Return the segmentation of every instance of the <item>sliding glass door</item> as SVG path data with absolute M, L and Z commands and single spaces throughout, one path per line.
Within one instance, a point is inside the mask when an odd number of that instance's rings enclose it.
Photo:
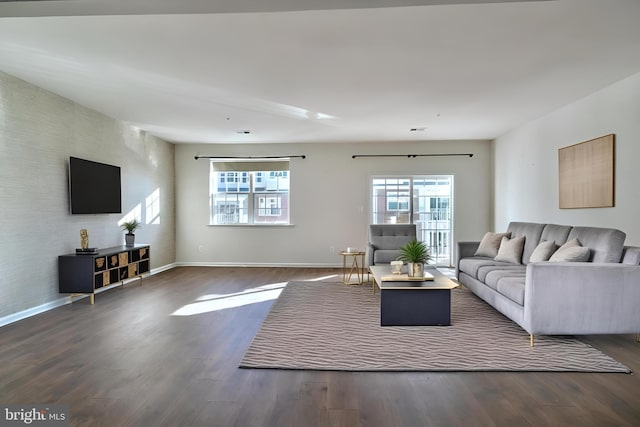
M 372 191 L 372 224 L 394 223 L 403 224 L 416 224 L 417 228 L 418 238 L 427 244 L 433 257 L 433 263 L 439 266 L 452 266 L 453 188 L 453 175 L 421 175 L 419 176 L 383 176 L 373 177 L 371 185 Z

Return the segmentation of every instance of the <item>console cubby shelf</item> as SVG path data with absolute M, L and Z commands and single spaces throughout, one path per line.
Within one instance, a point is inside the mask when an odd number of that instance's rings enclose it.
M 69 298 L 79 295 L 89 295 L 91 304 L 93 304 L 96 290 L 115 284 L 123 285 L 128 279 L 141 278 L 150 272 L 150 245 L 138 244 L 133 246 L 120 246 L 100 249 L 90 254 L 75 254 L 62 255 L 58 257 L 59 292 L 71 294 Z

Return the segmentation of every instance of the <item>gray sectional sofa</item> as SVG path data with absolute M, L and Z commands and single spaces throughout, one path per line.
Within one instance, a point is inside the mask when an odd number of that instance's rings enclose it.
M 520 222 L 510 222 L 507 231 L 511 235 L 502 240 L 502 244 L 523 243 L 520 258 L 517 251 L 508 253 L 509 261 L 505 261 L 504 250 L 497 260 L 489 254 L 475 256 L 482 242 L 458 242 L 457 278 L 462 284 L 529 333 L 531 345 L 534 346 L 534 335 L 564 335 L 640 333 L 640 247 L 624 246 L 625 233 L 615 229 Z M 584 261 L 572 262 L 553 259 L 549 261 L 540 261 L 542 246 L 561 246 L 568 242 L 577 243 L 588 250 Z M 533 254 L 535 262 L 530 262 Z

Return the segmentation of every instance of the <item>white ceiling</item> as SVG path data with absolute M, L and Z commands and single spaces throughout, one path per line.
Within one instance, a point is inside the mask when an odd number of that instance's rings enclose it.
M 317 142 L 426 140 L 431 139 L 493 139 L 507 131 L 640 71 L 640 0 L 571 0 L 512 2 L 389 0 L 261 0 L 189 1 L 149 0 L 98 2 L 88 0 L 0 2 L 0 70 L 20 78 L 172 142 Z M 427 128 L 421 132 L 410 132 L 409 128 Z M 238 130 L 250 130 L 251 134 L 237 134 Z

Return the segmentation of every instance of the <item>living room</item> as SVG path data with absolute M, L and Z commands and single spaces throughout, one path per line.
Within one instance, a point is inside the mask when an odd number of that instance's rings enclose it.
M 107 247 L 123 244 L 123 233 L 118 223 L 126 213 L 139 212 L 143 225 L 136 233 L 137 241 L 150 244 L 152 252 L 151 265 L 153 276 L 176 267 L 274 267 L 317 268 L 319 273 L 342 266 L 339 251 L 348 247 L 363 248 L 366 242 L 370 213 L 370 179 L 378 175 L 446 174 L 455 176 L 454 241 L 479 240 L 486 231 L 504 230 L 510 221 L 519 220 L 616 228 L 626 232 L 626 245 L 640 245 L 640 228 L 636 222 L 639 206 L 636 159 L 640 156 L 640 65 L 634 51 L 627 50 L 627 72 L 600 80 L 594 89 L 516 125 L 492 138 L 446 138 L 414 137 L 381 141 L 374 138 L 344 142 L 314 142 L 172 143 L 122 120 L 111 117 L 12 75 L 5 54 L 11 50 L 5 41 L 0 52 L 0 132 L 3 221 L 0 266 L 4 279 L 0 289 L 0 325 L 19 329 L 21 321 L 68 304 L 68 298 L 58 292 L 57 256 L 73 252 L 79 245 L 81 228 L 89 231 L 90 246 Z M 291 160 L 291 225 L 274 227 L 210 226 L 209 161 L 194 156 L 306 156 Z M 558 149 L 608 134 L 615 134 L 615 207 L 595 209 L 558 209 Z M 122 215 L 69 215 L 68 160 L 71 155 L 122 167 Z M 353 159 L 352 155 L 406 154 L 439 154 L 472 153 L 474 157 L 382 157 Z M 640 37 L 637 30 L 628 29 L 628 47 L 637 48 Z M 622 61 L 624 46 L 617 54 L 600 61 Z M 637 397 L 624 402 L 637 408 Z M 575 68 L 575 74 L 592 72 Z M 144 101 L 152 108 L 154 99 Z M 80 299 L 78 306 L 89 303 Z

